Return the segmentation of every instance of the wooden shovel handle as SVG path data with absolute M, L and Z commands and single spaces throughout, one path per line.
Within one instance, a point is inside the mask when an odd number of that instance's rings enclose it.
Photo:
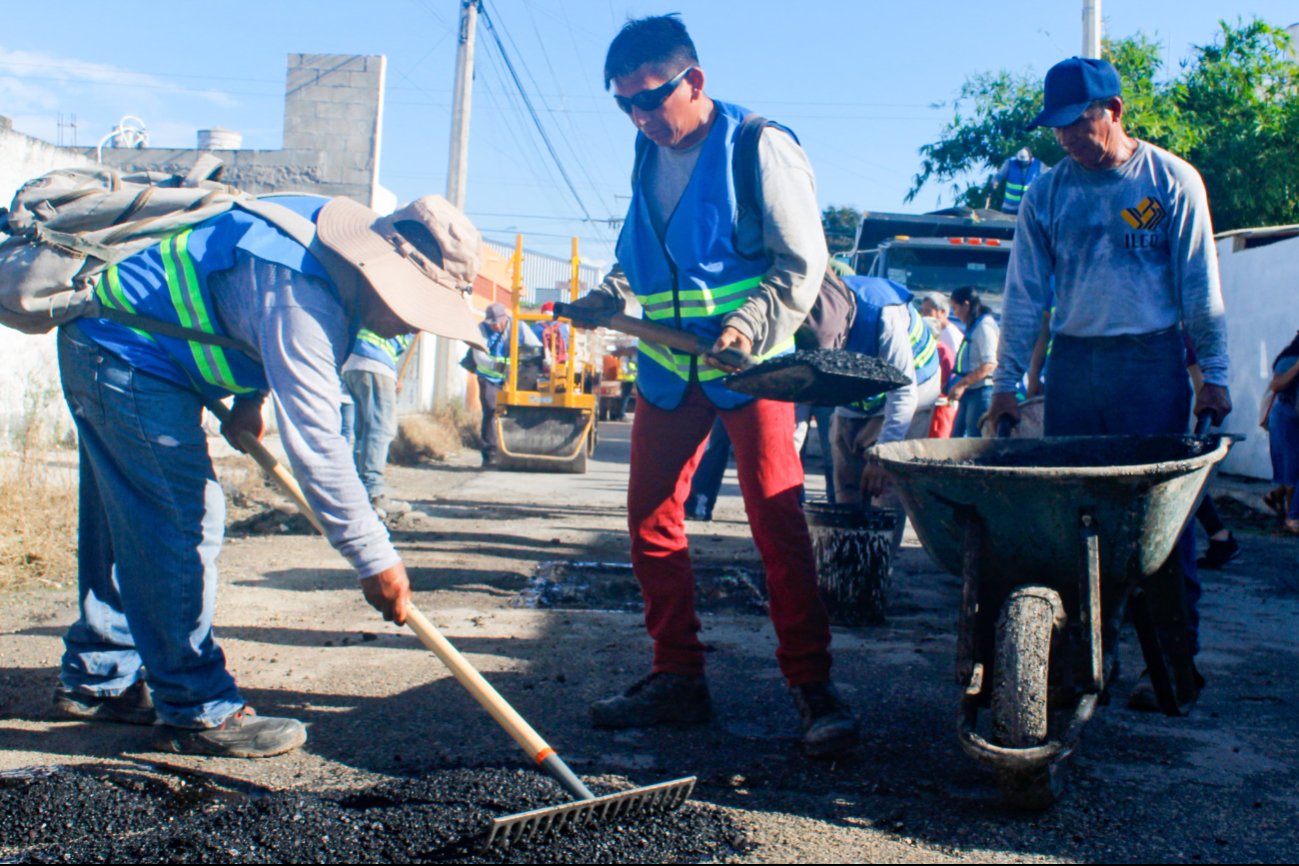
M 296 480 L 262 444 L 250 433 L 244 430 L 236 438 L 237 443 L 243 451 L 251 456 L 294 502 L 299 511 L 322 536 L 326 535 L 324 527 L 303 494 Z M 217 400 L 208 400 L 204 405 L 224 424 L 229 421 L 231 414 L 230 409 Z
M 425 646 L 437 655 L 462 685 L 533 760 L 540 764 L 555 756 L 555 752 L 543 739 L 412 603 L 408 603 L 406 623 Z M 324 535 L 324 529 L 294 478 L 256 438 L 246 432 L 238 437 L 239 445 L 279 483 L 314 527 Z M 230 418 L 230 410 L 222 403 L 210 400 L 208 407 L 223 423 Z
M 753 356 L 736 349 L 730 349 L 717 353 L 711 351 L 712 342 L 692 333 L 641 319 L 634 318 L 621 313 L 592 315 L 580 307 L 570 304 L 556 303 L 554 313 L 556 318 L 567 317 L 580 321 L 590 322 L 690 354 L 714 357 L 725 365 L 741 369 L 747 369 L 757 363 Z
M 540 764 L 556 753 L 542 738 L 414 605 L 407 606 L 407 624 L 423 644 L 443 662 L 460 683 L 533 760 Z

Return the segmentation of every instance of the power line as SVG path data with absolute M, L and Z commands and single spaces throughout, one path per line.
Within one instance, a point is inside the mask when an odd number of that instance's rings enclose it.
M 522 82 L 488 13 L 485 0 L 480 5 L 482 16 L 515 85 L 550 155 L 570 192 L 588 221 L 595 222 L 593 218 L 564 167 L 549 137 L 531 100 L 523 86 Z

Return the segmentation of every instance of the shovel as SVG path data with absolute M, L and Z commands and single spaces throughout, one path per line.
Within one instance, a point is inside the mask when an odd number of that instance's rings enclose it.
M 413 604 L 408 605 L 406 623 L 423 643 L 451 670 L 452 674 L 537 765 L 547 772 L 575 800 L 565 804 L 494 818 L 483 849 L 498 844 L 505 847 L 517 842 L 539 839 L 565 828 L 607 823 L 629 816 L 674 810 L 688 801 L 697 779 L 692 776 L 597 797 L 590 791 L 554 750 Z M 324 535 L 324 529 L 294 478 L 256 438 L 244 431 L 237 442 L 279 485 L 316 529 Z M 223 404 L 211 399 L 206 405 L 223 424 L 230 418 L 230 410 Z
M 741 370 L 722 380 L 728 388 L 760 398 L 826 406 L 851 404 L 898 388 L 909 383 L 904 375 L 889 363 L 859 353 L 842 350 L 801 350 L 762 362 L 736 348 L 713 353 L 711 341 L 692 333 L 618 313 L 607 313 L 572 304 L 555 303 L 554 318 L 569 318 L 579 327 L 606 327 L 690 354 L 713 358 L 725 365 Z

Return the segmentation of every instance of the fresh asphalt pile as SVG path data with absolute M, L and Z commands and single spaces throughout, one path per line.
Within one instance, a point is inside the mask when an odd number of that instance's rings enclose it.
M 854 402 L 893 390 L 908 383 L 906 377 L 893 366 L 878 358 L 851 351 L 818 349 L 814 350 L 800 350 L 770 359 L 726 378 L 725 383 L 731 389 L 763 398 L 835 406 Z
M 643 863 L 715 861 L 746 848 L 742 833 L 718 810 L 689 804 L 674 812 L 597 825 L 504 849 L 482 850 L 483 834 L 492 818 L 566 802 L 568 798 L 551 780 L 529 770 L 492 768 L 453 769 L 387 782 L 367 789 L 321 793 L 232 791 L 196 773 L 168 774 L 148 765 L 135 768 L 89 767 L 42 769 L 0 776 L 0 862 L 32 863 L 97 862 L 273 863 L 280 862 Z

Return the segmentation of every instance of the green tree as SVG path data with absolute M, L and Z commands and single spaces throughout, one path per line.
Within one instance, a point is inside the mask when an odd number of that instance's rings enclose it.
M 861 220 L 861 213 L 853 208 L 828 206 L 822 212 L 823 227 L 830 253 L 849 252 L 853 249 L 857 230 Z
M 1299 70 L 1288 33 L 1258 20 L 1233 25 L 1220 21 L 1221 33 L 1213 44 L 1195 47 L 1174 78 L 1162 80 L 1159 46 L 1144 35 L 1106 41 L 1104 53 L 1124 77 L 1125 124 L 1127 132 L 1186 158 L 1204 177 L 1217 230 L 1299 221 L 1299 164 L 1295 144 L 1299 130 Z M 991 190 L 991 181 L 1003 160 L 1025 145 L 1050 165 L 1064 158 L 1050 129 L 1024 130 L 1041 106 L 1041 78 L 1034 74 L 1002 71 L 969 77 L 952 104 L 954 116 L 936 142 L 920 147 L 921 165 L 907 198 L 911 201 L 928 183 L 947 184 L 955 202 L 971 206 L 1000 203 Z

